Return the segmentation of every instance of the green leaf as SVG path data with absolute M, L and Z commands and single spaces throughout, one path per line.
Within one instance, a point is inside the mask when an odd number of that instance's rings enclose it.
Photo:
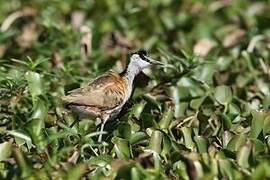
M 125 139 L 128 140 L 130 139 L 131 133 L 131 126 L 127 123 L 123 123 L 125 122 L 121 123 L 118 125 L 118 132 L 120 137 Z
M 184 137 L 185 146 L 189 149 L 194 149 L 195 145 L 192 139 L 192 135 L 191 134 L 192 132 L 190 128 L 186 127 L 182 127 L 181 129 Z
M 163 135 L 162 144 L 163 144 L 162 149 L 162 155 L 166 156 L 167 155 L 169 154 L 172 148 L 172 143 L 170 137 L 164 132 L 163 131 Z
M 252 112 L 252 118 L 253 116 L 252 120 L 251 127 L 250 137 L 253 138 L 257 138 L 261 131 L 262 131 L 264 124 L 264 117 L 265 119 L 264 113 L 255 111 Z
M 21 177 L 24 178 L 25 178 L 31 175 L 32 171 L 31 167 L 27 161 L 23 153 L 20 149 L 17 148 L 14 150 L 15 154 L 15 158 L 21 172 Z
M 33 96 L 31 97 L 36 97 L 41 94 L 42 94 L 43 90 L 40 74 L 35 72 L 29 71 L 25 74 L 26 81 L 27 80 L 30 93 Z
M 158 131 L 160 130 L 156 130 L 152 132 L 151 137 L 149 144 L 149 148 L 154 151 L 158 153 L 162 152 L 161 151 L 161 145 L 163 136 L 162 132 Z
M 73 166 L 75 167 L 70 168 L 70 170 L 68 172 L 68 180 L 75 180 L 79 179 L 77 180 L 81 179 L 81 178 L 86 172 L 87 167 L 86 164 L 80 164 L 78 165 Z
M 133 106 L 130 111 L 130 115 L 134 115 L 137 119 L 139 119 L 141 114 L 142 113 L 146 103 L 144 102 L 140 102 L 142 103 L 138 103 Z
M 203 102 L 205 98 L 206 97 L 201 97 L 203 98 L 199 98 L 191 100 L 190 105 L 190 107 L 194 109 L 194 110 L 198 110 Z
M 133 134 L 132 133 L 130 140 L 130 144 L 134 144 L 139 142 L 143 140 L 146 140 L 147 136 L 144 132 L 137 132 Z
M 224 105 L 229 103 L 230 101 L 231 103 L 232 97 L 232 92 L 230 87 L 222 85 L 223 86 L 218 86 L 215 88 L 215 92 L 214 95 L 216 99 L 219 103 Z
M 4 142 L 0 144 L 0 161 L 7 160 L 5 159 L 9 158 L 12 152 L 12 144 L 9 142 Z
M 7 134 L 13 135 L 13 136 L 18 138 L 22 140 L 27 144 L 28 148 L 34 147 L 33 143 L 32 145 L 32 140 L 26 133 L 18 131 L 12 130 L 14 131 L 7 131 Z
M 146 95 L 143 95 L 144 100 L 152 107 L 156 107 L 157 109 L 161 110 L 161 105 L 156 98 L 156 97 L 149 94 L 144 94 Z
M 131 180 L 139 180 L 143 178 L 140 172 L 136 167 L 132 167 L 131 170 Z
M 249 158 L 251 151 L 252 145 L 250 141 L 248 141 L 245 145 L 241 147 L 237 153 L 237 163 L 241 166 L 247 168 L 249 167 Z
M 233 174 L 233 170 L 231 162 L 229 160 L 221 159 L 223 160 L 219 160 L 219 165 L 221 172 L 224 177 L 228 177 L 230 179 L 228 180 L 232 180 L 234 179 Z
M 116 153 L 118 158 L 123 159 L 129 159 L 131 157 L 131 153 L 129 145 L 128 140 L 122 139 L 123 138 L 113 137 L 112 141 L 114 144 L 114 149 Z
M 37 99 L 36 103 L 34 104 L 33 111 L 31 118 L 34 119 L 41 119 L 42 121 L 45 120 L 46 116 L 47 118 L 47 113 L 48 109 L 46 103 L 46 102 L 41 99 Z
M 234 135 L 229 142 L 227 146 L 227 149 L 231 151 L 238 151 L 241 146 L 243 146 L 246 141 L 247 138 L 245 134 L 242 134 L 238 135 Z
M 106 165 L 111 163 L 113 159 L 110 155 L 101 155 L 97 156 L 94 156 L 90 158 L 88 162 L 92 165 L 94 165 L 102 167 L 106 166 Z
M 170 109 L 165 109 L 167 110 L 163 113 L 162 118 L 159 122 L 159 125 L 161 129 L 168 129 L 171 122 L 173 118 L 173 115 L 174 113 L 172 108 L 168 108 Z
M 208 142 L 204 137 L 200 136 L 196 136 L 195 135 L 194 140 L 196 143 L 199 153 L 206 153 L 208 149 Z

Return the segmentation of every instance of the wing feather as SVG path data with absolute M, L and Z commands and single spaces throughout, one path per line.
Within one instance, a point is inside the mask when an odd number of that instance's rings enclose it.
M 73 90 L 69 92 L 69 95 L 63 97 L 62 99 L 67 102 L 71 104 L 75 104 L 96 107 L 104 110 L 107 109 L 111 109 L 117 106 L 122 103 L 125 97 L 126 93 L 126 81 L 117 73 L 113 71 L 110 71 L 106 73 L 105 74 L 98 77 L 87 85 L 87 86 Z

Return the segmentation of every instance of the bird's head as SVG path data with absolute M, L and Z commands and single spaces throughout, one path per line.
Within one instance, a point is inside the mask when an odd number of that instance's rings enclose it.
M 154 60 L 148 56 L 146 51 L 144 50 L 140 50 L 136 52 L 131 54 L 130 61 L 130 63 L 137 66 L 141 69 L 144 69 L 152 65 L 164 65 L 164 64 L 158 61 Z

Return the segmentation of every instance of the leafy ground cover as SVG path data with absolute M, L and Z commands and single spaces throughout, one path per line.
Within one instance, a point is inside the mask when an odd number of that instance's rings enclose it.
M 0 179 L 101 179 L 242 179 L 246 178 L 255 179 L 269 178 L 270 117 L 269 113 L 270 99 L 269 95 L 270 37 L 270 6 L 269 1 L 226 0 L 210 1 L 187 0 L 177 1 L 172 0 L 128 1 L 105 0 L 95 1 L 90 0 L 78 1 L 9 0 L 0 2 L 0 162 Z M 98 127 L 93 119 L 79 119 L 65 108 L 60 99 L 67 91 L 86 84 L 89 80 L 111 68 L 121 72 L 127 63 L 128 53 L 141 48 L 148 49 L 152 56 L 168 64 L 168 68 L 153 68 L 140 75 L 136 83 L 136 89 L 133 96 L 133 105 L 126 109 L 118 119 L 107 123 L 105 128 L 108 132 L 102 144 L 97 143 L 97 135 Z

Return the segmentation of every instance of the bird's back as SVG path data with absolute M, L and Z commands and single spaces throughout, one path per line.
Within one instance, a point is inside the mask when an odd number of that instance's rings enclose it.
M 98 77 L 89 83 L 87 86 L 70 91 L 68 95 L 61 98 L 65 101 L 70 104 L 80 106 L 84 106 L 88 107 L 97 108 L 102 111 L 105 110 L 109 110 L 114 108 L 121 104 L 126 99 L 127 91 L 127 83 L 126 79 L 121 76 L 117 73 L 113 71 L 108 71 L 108 72 Z

